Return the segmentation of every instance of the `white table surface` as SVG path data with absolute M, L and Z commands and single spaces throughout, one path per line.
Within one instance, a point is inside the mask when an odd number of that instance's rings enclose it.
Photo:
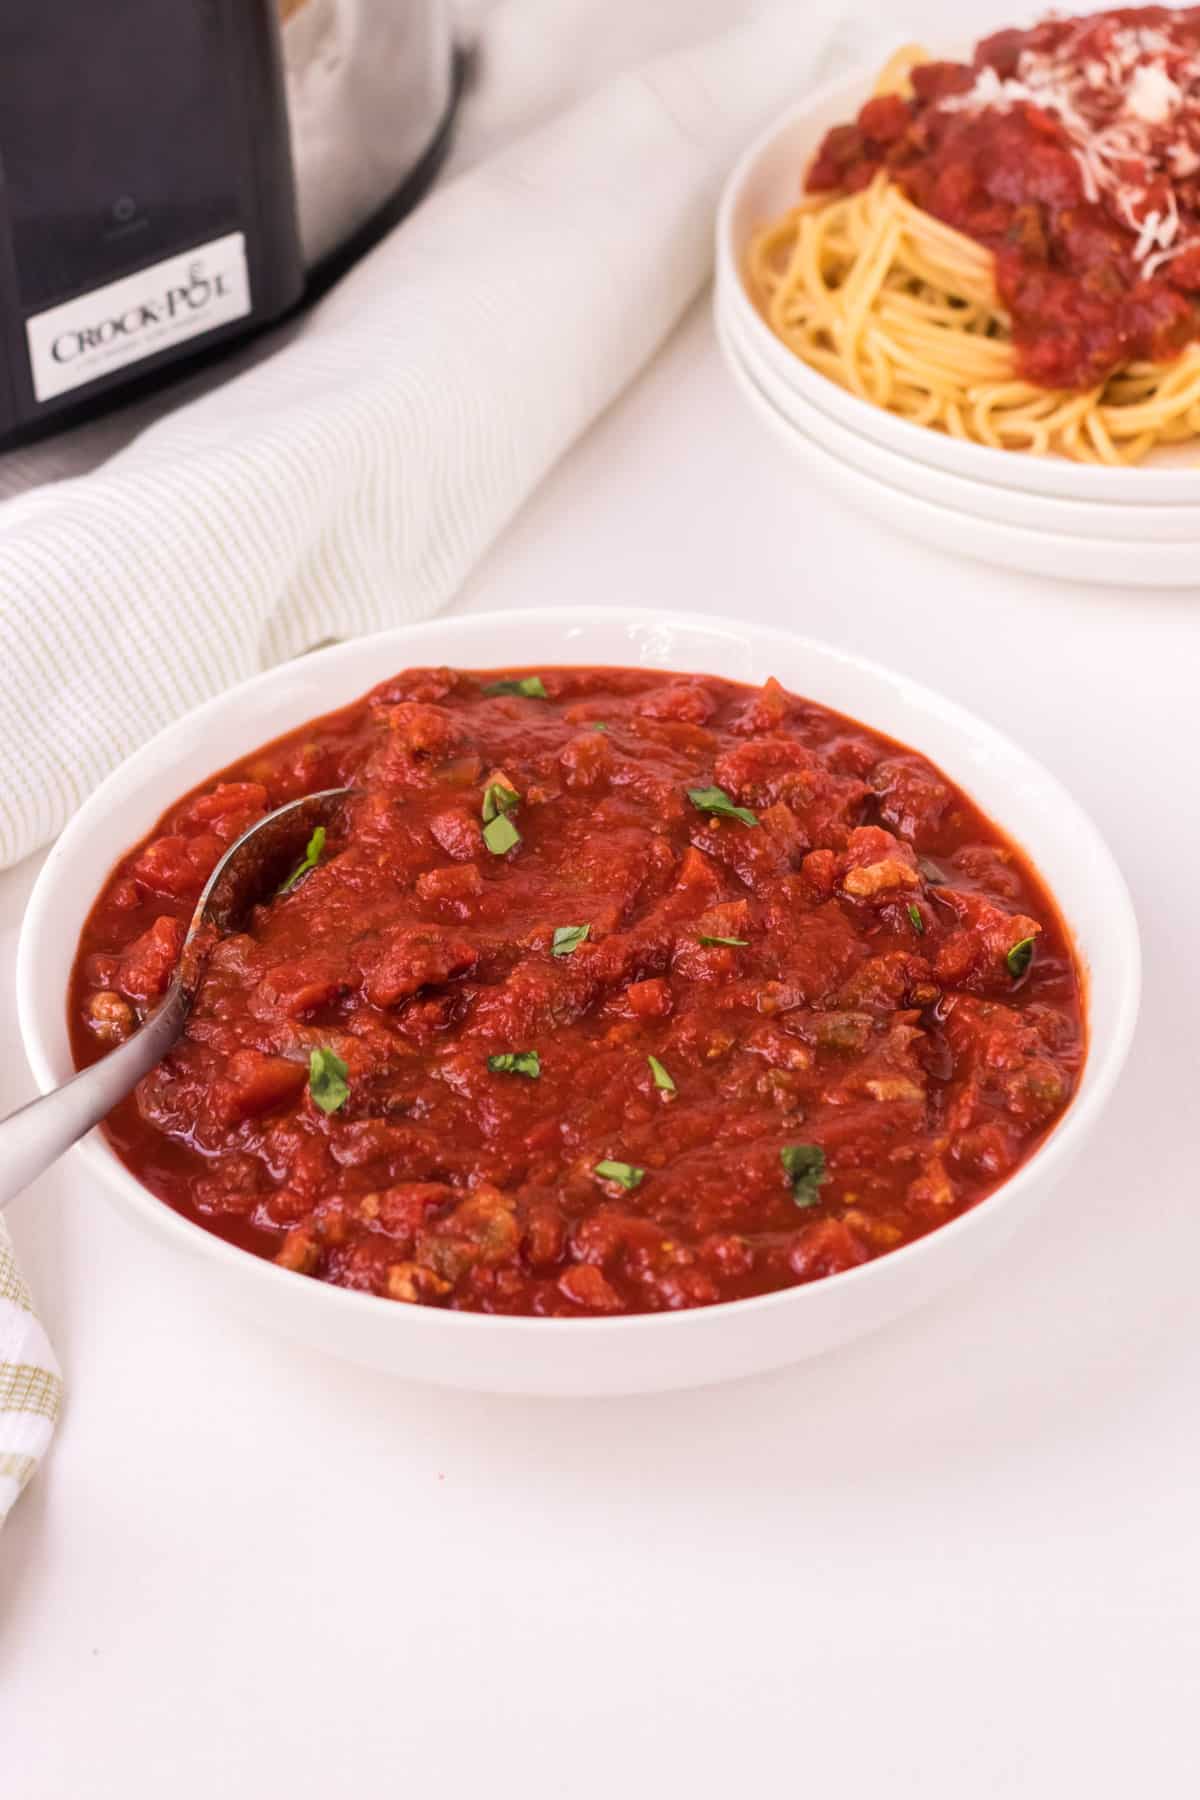
M 1145 939 L 1147 987 L 1140 1037 L 1107 1121 L 1048 1211 L 973 1285 L 836 1356 L 739 1385 L 660 1398 L 570 1404 L 477 1398 L 401 1384 L 295 1350 L 187 1299 L 157 1251 L 130 1233 L 68 1163 L 36 1185 L 9 1214 L 20 1254 L 66 1367 L 69 1401 L 51 1459 L 0 1536 L 0 1793 L 8 1800 L 366 1795 L 710 1795 L 775 1791 L 930 1799 L 1195 1793 L 1200 1764 L 1193 1718 L 1200 1644 L 1198 1059 L 1200 836 L 1196 820 L 1200 616 L 1195 597 L 1059 587 L 926 553 L 813 490 L 738 402 L 698 308 L 641 382 L 560 467 L 470 583 L 462 608 L 633 601 L 751 615 L 858 647 L 945 690 L 1016 736 L 1061 776 L 1099 821 L 1130 879 Z M 34 867 L 0 878 L 0 1112 L 30 1092 L 14 1024 L 10 971 L 21 908 Z

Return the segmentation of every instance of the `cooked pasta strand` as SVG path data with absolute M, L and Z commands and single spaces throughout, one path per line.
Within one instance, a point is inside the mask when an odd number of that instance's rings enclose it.
M 751 294 L 770 327 L 802 360 L 849 391 L 906 419 L 997 448 L 1118 465 L 1138 463 L 1156 444 L 1186 440 L 1200 432 L 1200 344 L 1190 346 L 1170 364 L 1133 364 L 1086 393 L 1041 388 L 1019 377 L 1008 317 L 996 294 L 990 251 L 924 212 L 880 174 L 861 193 L 806 197 L 783 218 L 760 229 L 749 246 L 746 269 Z M 900 92 L 920 51 L 900 51 L 881 77 L 879 92 Z

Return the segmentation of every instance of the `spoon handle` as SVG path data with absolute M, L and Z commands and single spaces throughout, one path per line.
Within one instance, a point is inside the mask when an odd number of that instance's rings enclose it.
M 0 1122 L 0 1210 L 66 1150 L 104 1118 L 163 1057 L 179 1037 L 187 1016 L 188 1003 L 180 983 L 174 982 L 158 1008 L 125 1043 L 57 1089 L 33 1101 Z

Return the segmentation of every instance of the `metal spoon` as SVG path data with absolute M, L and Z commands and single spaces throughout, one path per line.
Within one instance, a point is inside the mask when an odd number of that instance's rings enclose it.
M 328 822 L 353 789 L 337 787 L 289 803 L 266 816 L 236 840 L 215 868 L 197 902 L 173 977 L 160 1004 L 122 1045 L 57 1089 L 33 1101 L 0 1122 L 0 1210 L 66 1150 L 103 1119 L 170 1050 L 184 1030 L 211 948 L 239 925 L 254 905 L 275 896 L 288 874 L 294 870 L 315 827 Z

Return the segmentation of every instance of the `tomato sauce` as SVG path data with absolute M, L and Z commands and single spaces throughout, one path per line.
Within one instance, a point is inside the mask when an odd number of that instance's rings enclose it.
M 1200 335 L 1200 8 L 1121 8 L 1080 19 L 1049 19 L 1027 31 L 1003 30 L 980 43 L 970 64 L 932 61 L 911 71 L 912 97 L 878 96 L 867 102 L 854 122 L 829 131 L 806 177 L 809 191 L 855 192 L 884 169 L 915 204 L 994 252 L 997 290 L 1010 317 L 1019 370 L 1030 381 L 1053 389 L 1088 390 L 1135 361 L 1166 363 Z
M 184 1038 L 104 1127 L 119 1157 L 165 1204 L 247 1250 L 340 1286 L 446 1308 L 573 1317 L 686 1308 L 768 1292 L 851 1268 L 918 1237 L 975 1205 L 1018 1167 L 1068 1106 L 1085 1056 L 1080 978 L 1053 903 L 1020 852 L 925 758 L 781 688 L 651 670 L 560 668 L 517 677 L 415 669 L 244 759 L 180 801 L 116 867 L 85 924 L 70 991 L 70 1027 L 80 1066 L 129 1034 L 166 987 L 200 886 L 229 843 L 268 810 L 303 794 L 348 783 L 356 790 L 280 892 L 213 950 Z

